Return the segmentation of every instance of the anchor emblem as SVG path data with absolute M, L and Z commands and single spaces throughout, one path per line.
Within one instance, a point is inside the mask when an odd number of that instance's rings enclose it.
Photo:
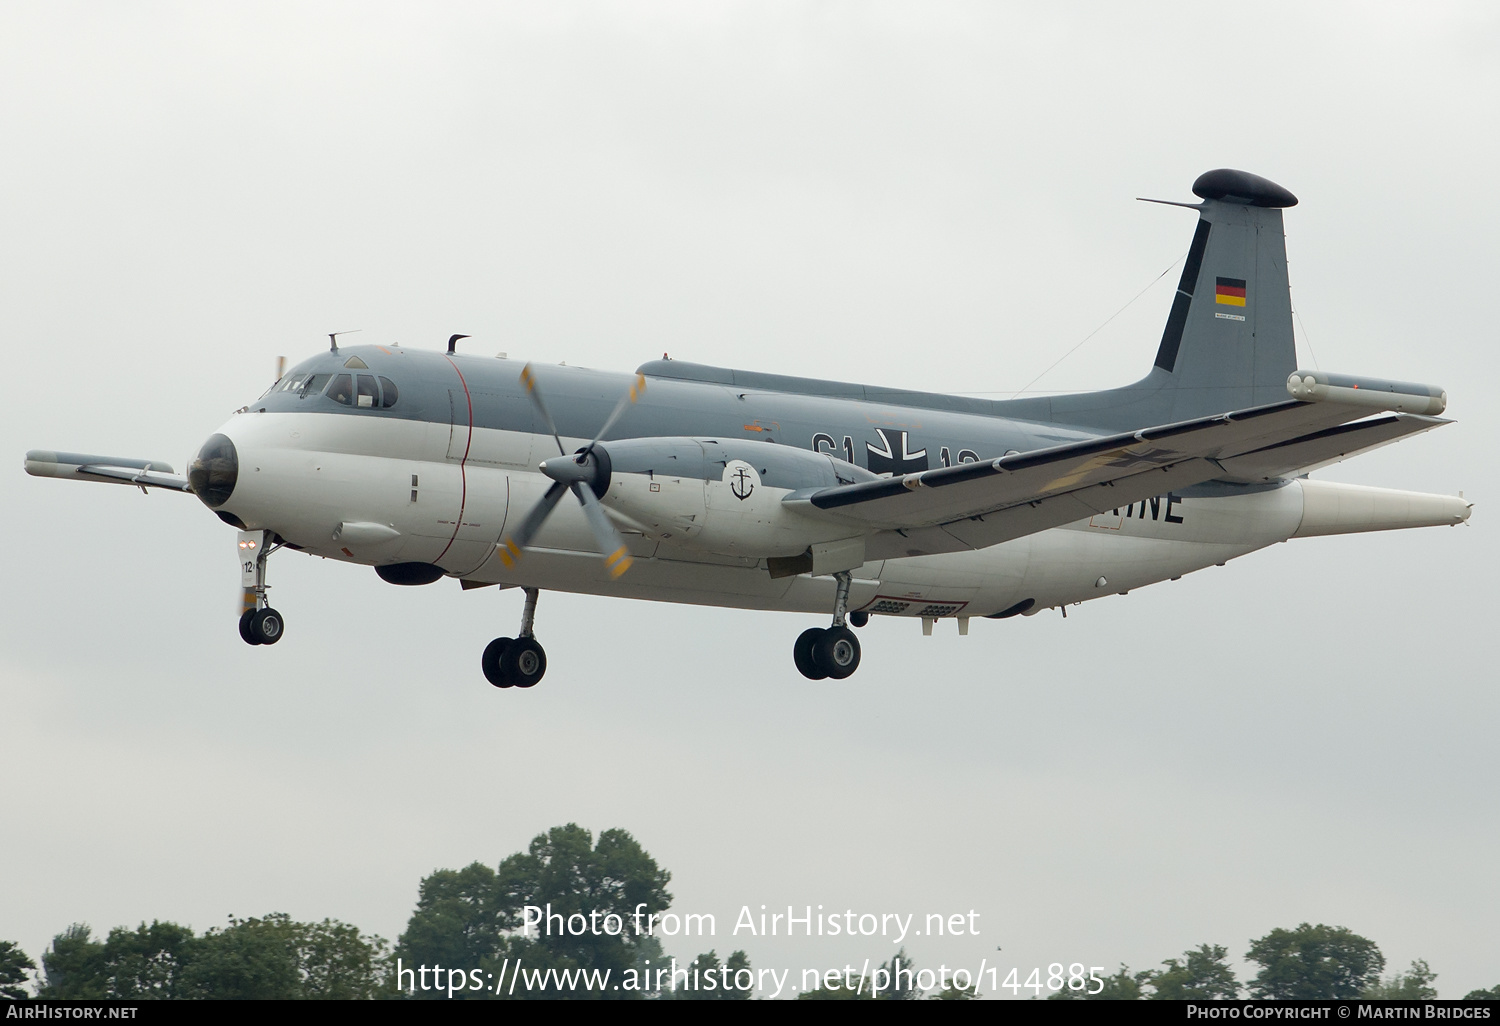
M 737 467 L 730 483 L 731 493 L 740 501 L 746 500 L 754 490 L 754 485 L 750 483 L 746 467 Z

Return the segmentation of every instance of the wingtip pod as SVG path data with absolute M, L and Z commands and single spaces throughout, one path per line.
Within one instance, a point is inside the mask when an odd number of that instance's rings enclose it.
M 1472 504 L 1460 496 L 1402 491 L 1335 482 L 1301 479 L 1299 483 L 1303 497 L 1303 518 L 1293 537 L 1322 536 L 1432 526 L 1455 526 L 1469 520 Z
M 1332 402 L 1378 410 L 1433 416 L 1441 415 L 1446 410 L 1447 392 L 1435 386 L 1316 371 L 1297 370 L 1288 377 L 1287 390 L 1292 397 L 1306 402 Z

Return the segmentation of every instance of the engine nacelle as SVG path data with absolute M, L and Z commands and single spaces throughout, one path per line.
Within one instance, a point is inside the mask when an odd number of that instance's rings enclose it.
M 782 501 L 788 493 L 876 479 L 870 472 L 826 455 L 761 441 L 684 438 L 625 439 L 599 444 L 609 468 L 601 502 L 647 536 L 660 540 L 677 539 L 712 553 L 754 557 L 800 556 L 812 546 L 846 538 L 857 532 L 849 526 L 804 516 L 785 507 Z

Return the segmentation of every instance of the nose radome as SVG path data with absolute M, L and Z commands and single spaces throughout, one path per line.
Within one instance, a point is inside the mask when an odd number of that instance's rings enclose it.
M 214 434 L 204 443 L 189 470 L 188 479 L 194 493 L 210 508 L 220 507 L 231 497 L 237 482 L 238 472 L 238 456 L 233 442 L 224 434 Z

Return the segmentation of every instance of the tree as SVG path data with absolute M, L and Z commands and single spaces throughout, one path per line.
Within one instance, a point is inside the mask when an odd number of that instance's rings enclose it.
M 891 959 L 879 967 L 879 974 L 887 983 L 875 995 L 878 999 L 895 1000 L 920 1000 L 924 993 L 916 984 L 915 978 L 917 970 L 902 946 Z
M 686 968 L 692 975 L 688 983 L 671 991 L 670 996 L 677 999 L 698 1000 L 746 1000 L 752 997 L 754 985 L 743 987 L 736 980 L 736 975 L 742 970 L 750 971 L 751 967 L 748 957 L 743 950 L 736 950 L 721 964 L 715 950 L 697 956 Z
M 1097 993 L 1089 993 L 1088 989 L 1093 986 L 1092 982 L 1082 989 L 1073 990 L 1065 986 L 1054 994 L 1049 995 L 1048 1000 L 1138 1000 L 1143 998 L 1143 986 L 1154 974 L 1149 970 L 1132 973 L 1123 962 L 1117 973 L 1103 979 L 1102 989 Z
M 1431 985 L 1438 975 L 1431 971 L 1425 960 L 1414 960 L 1409 970 L 1403 973 L 1399 972 L 1384 980 L 1380 980 L 1366 988 L 1360 997 L 1373 1000 L 1426 1000 L 1437 999 L 1438 993 Z
M 42 956 L 42 979 L 38 988 L 38 997 L 56 999 L 102 999 L 107 997 L 104 967 L 104 944 L 92 939 L 90 927 L 85 924 L 74 923 L 54 938 L 51 947 Z
M 263 918 L 231 919 L 229 927 L 211 929 L 200 938 L 192 961 L 184 973 L 184 990 L 188 996 L 204 998 L 281 999 L 366 999 L 378 997 L 387 972 L 385 940 L 364 935 L 354 926 L 333 920 L 311 923 L 295 922 L 285 913 L 273 913 Z
M 477 861 L 461 870 L 438 870 L 420 882 L 417 906 L 394 952 L 404 962 L 403 969 L 416 969 L 422 966 L 493 972 L 490 965 L 508 954 L 507 923 L 499 907 L 495 871 Z M 422 990 L 414 980 L 410 988 L 416 997 L 443 997 L 446 990 Z M 467 992 L 458 992 L 454 996 L 471 997 Z
M 27 982 L 27 972 L 36 969 L 36 964 L 13 942 L 0 940 L 0 998 L 20 1000 L 29 996 L 22 986 Z
M 195 938 L 192 930 L 174 923 L 155 921 L 149 927 L 143 923 L 134 931 L 121 926 L 112 929 L 103 944 L 91 939 L 89 926 L 76 923 L 54 939 L 52 949 L 43 955 L 44 982 L 39 997 L 70 999 L 116 999 L 141 1000 L 182 998 L 183 971 L 193 955 Z
M 608 971 L 613 979 L 643 981 L 650 915 L 663 913 L 673 900 L 665 888 L 670 878 L 625 830 L 606 830 L 598 836 L 572 823 L 535 836 L 526 852 L 510 855 L 493 871 L 477 862 L 460 871 L 438 870 L 421 882 L 418 905 L 395 950 L 403 971 L 441 965 L 444 970 L 479 971 L 481 980 L 500 979 L 509 958 L 537 971 Z M 528 987 L 498 995 L 484 991 L 455 991 L 453 997 L 642 997 L 654 988 L 622 986 L 620 990 L 559 989 L 553 976 L 547 990 Z M 397 984 L 421 997 L 448 997 L 445 987 L 424 990 L 405 975 Z M 542 909 L 543 921 L 526 934 L 523 930 L 527 906 Z
M 534 838 L 527 853 L 511 855 L 500 864 L 496 878 L 499 908 L 506 927 L 521 927 L 524 907 L 533 905 L 559 917 L 564 927 L 539 928 L 533 942 L 547 954 L 585 969 L 606 969 L 619 973 L 634 965 L 635 914 L 639 911 L 643 917 L 669 908 L 672 896 L 665 890 L 670 878 L 626 831 L 617 829 L 603 831 L 594 845 L 591 832 L 571 823 Z M 564 924 L 576 913 L 592 924 L 588 931 L 575 935 Z M 609 916 L 618 917 L 618 935 L 608 932 Z
M 1386 962 L 1375 943 L 1344 928 L 1303 923 L 1293 931 L 1280 928 L 1253 942 L 1245 958 L 1262 966 L 1248 987 L 1252 997 L 1262 999 L 1348 999 L 1357 997 L 1368 987 L 1377 982 Z
M 1224 946 L 1204 944 L 1197 948 L 1185 951 L 1181 963 L 1175 958 L 1164 960 L 1164 969 L 1151 972 L 1146 981 L 1153 989 L 1151 999 L 1176 1000 L 1232 1000 L 1238 997 L 1241 987 L 1227 961 L 1227 950 Z

